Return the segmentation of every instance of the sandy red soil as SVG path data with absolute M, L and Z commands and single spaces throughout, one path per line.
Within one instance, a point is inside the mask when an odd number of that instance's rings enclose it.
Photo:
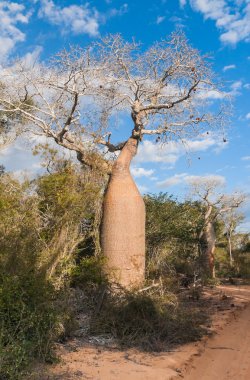
M 231 380 L 250 380 L 250 286 L 226 286 L 207 291 L 206 297 L 213 298 L 214 305 L 211 330 L 209 335 L 204 337 L 201 341 L 181 346 L 170 352 L 155 354 L 144 353 L 134 350 L 121 351 L 117 349 L 111 349 L 89 345 L 79 340 L 73 340 L 66 345 L 60 347 L 62 361 L 58 364 L 49 369 L 49 374 L 42 379 L 71 380 L 81 379 L 98 380 L 165 380 L 176 379 L 197 380 Z M 219 301 L 226 298 L 226 302 Z

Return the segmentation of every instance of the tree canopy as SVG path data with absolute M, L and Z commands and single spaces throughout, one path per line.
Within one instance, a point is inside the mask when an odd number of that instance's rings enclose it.
M 21 60 L 12 65 L 5 67 L 1 74 L 0 112 L 9 119 L 10 115 L 21 117 L 21 130 L 25 121 L 28 131 L 52 138 L 57 144 L 76 152 L 79 161 L 91 167 L 100 167 L 106 171 L 110 171 L 110 163 L 97 154 L 102 146 L 109 152 L 121 150 L 130 136 L 140 141 L 145 136 L 157 135 L 157 140 L 182 139 L 208 130 L 212 127 L 220 128 L 224 121 L 225 113 L 221 108 L 210 107 L 208 99 L 211 93 L 220 91 L 207 58 L 201 56 L 198 50 L 192 48 L 182 32 L 175 32 L 168 38 L 154 44 L 148 49 L 137 43 L 124 41 L 120 35 L 111 35 L 101 39 L 84 48 L 72 48 L 61 52 L 48 63 L 38 62 L 31 66 Z M 121 134 L 124 138 L 122 142 L 113 141 L 112 136 L 117 118 L 130 116 Z

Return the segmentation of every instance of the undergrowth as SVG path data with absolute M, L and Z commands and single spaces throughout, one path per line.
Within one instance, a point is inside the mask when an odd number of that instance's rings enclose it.
M 0 276 L 0 380 L 16 380 L 24 377 L 27 370 L 36 358 L 46 362 L 53 360 L 53 343 L 57 336 L 57 332 L 59 319 L 58 310 L 56 310 L 53 303 L 54 297 L 54 293 L 52 287 L 41 278 L 31 273 L 29 275 L 8 277 L 4 276 Z
M 205 312 L 199 308 L 199 303 L 197 302 L 190 308 L 190 300 L 184 300 L 179 297 L 178 292 L 179 288 L 177 284 L 174 276 L 171 278 L 161 279 L 156 283 L 148 283 L 144 289 L 128 291 L 118 287 L 110 285 L 102 271 L 102 267 L 103 259 L 93 257 L 83 259 L 72 277 L 74 286 L 80 286 L 86 297 L 84 302 L 88 304 L 84 311 L 89 315 L 89 328 L 88 335 L 99 337 L 110 337 L 119 346 L 123 348 L 128 347 L 134 347 L 146 351 L 164 351 L 175 345 L 197 340 L 205 333 L 204 325 L 207 321 L 207 316 Z
M 190 308 L 177 298 L 176 294 L 160 289 L 153 292 L 138 293 L 130 292 L 121 292 L 114 294 L 107 291 L 104 297 L 100 311 L 92 314 L 90 325 L 90 334 L 96 335 L 107 334 L 114 338 L 120 347 L 135 347 L 147 351 L 164 351 L 175 345 L 197 340 L 206 332 L 202 326 L 206 322 L 207 318 L 204 313 L 197 309 Z

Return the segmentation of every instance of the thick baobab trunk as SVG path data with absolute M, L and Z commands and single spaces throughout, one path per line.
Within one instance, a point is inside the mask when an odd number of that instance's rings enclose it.
M 104 200 L 101 239 L 102 251 L 106 259 L 106 271 L 110 280 L 115 282 L 128 289 L 138 286 L 143 282 L 145 274 L 145 206 L 142 198 L 130 173 L 129 167 L 131 161 L 137 150 L 137 141 L 131 137 L 122 150 L 117 160 L 114 165 Z
M 212 210 L 212 206 L 210 205 L 207 210 L 206 214 L 205 215 L 205 224 L 204 229 L 201 234 L 200 237 L 202 253 L 202 259 L 205 272 L 206 276 L 210 278 L 215 278 L 215 268 L 214 257 L 216 238 L 213 221 L 211 219 L 210 221 Z

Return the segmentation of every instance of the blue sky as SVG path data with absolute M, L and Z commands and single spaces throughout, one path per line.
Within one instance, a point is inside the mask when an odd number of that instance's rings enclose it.
M 212 58 L 214 72 L 224 85 L 224 92 L 232 95 L 234 108 L 227 134 L 227 142 L 223 143 L 222 137 L 215 133 L 208 136 L 202 136 L 194 140 L 188 148 L 178 144 L 167 144 L 160 148 L 152 141 L 144 141 L 132 168 L 132 172 L 141 191 L 146 192 L 166 191 L 177 196 L 183 196 L 190 180 L 195 176 L 210 176 L 225 184 L 225 191 L 241 190 L 248 193 L 250 182 L 250 152 L 249 148 L 250 130 L 250 0 L 155 0 L 133 1 L 113 0 L 86 1 L 67 0 L 63 1 L 53 0 L 0 1 L 0 60 L 1 64 L 17 56 L 26 56 L 26 59 L 38 59 L 45 60 L 63 48 L 76 44 L 84 46 L 93 40 L 108 33 L 121 33 L 125 39 L 129 40 L 133 37 L 147 48 L 152 43 L 163 38 L 177 28 L 183 29 L 191 44 L 203 53 L 208 53 Z M 29 143 L 17 142 L 14 147 L 9 147 L 0 153 L 0 163 L 4 164 L 8 170 L 12 170 L 18 173 L 25 169 L 34 173 L 39 169 L 39 158 L 34 158 L 29 152 Z M 250 228 L 250 217 L 248 217 L 245 225 Z M 245 209 L 250 214 L 250 204 Z

